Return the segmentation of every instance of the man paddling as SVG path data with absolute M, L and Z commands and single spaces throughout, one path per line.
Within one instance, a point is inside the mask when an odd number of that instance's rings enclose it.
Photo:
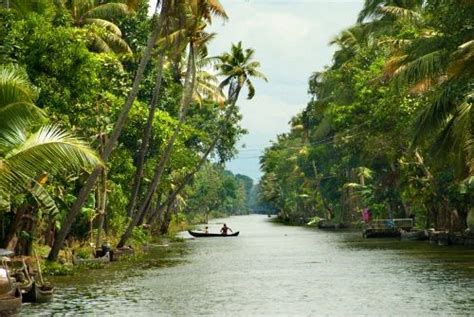
M 227 235 L 228 230 L 233 233 L 232 229 L 229 227 L 224 223 L 223 226 L 220 231 L 222 235 Z

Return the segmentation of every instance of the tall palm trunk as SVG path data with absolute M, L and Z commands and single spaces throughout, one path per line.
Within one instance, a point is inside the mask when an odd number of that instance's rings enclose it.
M 132 87 L 125 104 L 120 113 L 111 135 L 103 151 L 102 156 L 103 162 L 107 161 L 118 139 L 125 124 L 126 119 L 135 99 L 136 99 L 139 90 L 139 86 L 143 78 L 145 69 L 151 57 L 152 52 L 159 35 L 167 12 L 168 4 L 168 0 L 163 0 L 160 17 L 157 22 L 155 13 L 154 22 L 154 26 L 151 34 L 148 40 L 147 46 L 143 53 L 139 66 L 136 73 Z M 92 189 L 100 173 L 101 168 L 96 168 L 88 178 L 85 184 L 81 189 L 77 198 L 70 210 L 66 216 L 61 228 L 57 235 L 48 257 L 49 261 L 56 261 L 60 250 L 67 236 L 76 217 L 79 213 L 81 209 Z M 158 1 L 155 11 L 156 13 L 160 1 Z
M 178 124 L 169 140 L 162 156 L 155 168 L 154 176 L 143 201 L 127 227 L 118 244 L 117 247 L 123 247 L 132 234 L 134 228 L 143 217 L 148 205 L 157 189 L 160 183 L 163 172 L 171 154 L 175 142 L 184 123 L 190 103 L 191 103 L 195 82 L 196 73 L 195 68 L 195 64 L 194 47 L 192 42 L 189 47 L 188 62 L 185 81 L 184 89 L 181 102 Z
M 154 117 L 158 103 L 161 86 L 163 70 L 164 58 L 163 54 L 161 54 L 158 59 L 157 72 L 156 80 L 147 120 L 142 142 L 138 158 L 137 169 L 134 178 L 134 182 L 132 188 L 132 193 L 127 209 L 127 215 L 131 217 L 133 214 L 140 188 L 141 184 L 141 180 L 143 175 L 145 159 L 148 151 L 149 142 L 151 137 L 151 132 L 153 127 L 153 123 Z
M 101 233 L 104 223 L 106 212 L 107 190 L 107 170 L 105 166 L 101 171 L 100 180 L 100 184 L 98 190 L 98 211 L 99 217 L 97 230 L 96 245 L 97 247 L 100 246 L 101 240 Z M 102 134 L 100 138 L 102 145 L 105 145 L 106 141 L 106 135 Z

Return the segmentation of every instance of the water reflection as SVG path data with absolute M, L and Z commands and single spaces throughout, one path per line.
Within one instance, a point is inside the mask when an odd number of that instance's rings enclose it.
M 356 315 L 381 316 L 470 315 L 474 307 L 474 250 L 440 247 L 421 242 L 402 242 L 395 240 L 362 240 L 357 232 L 326 232 L 307 228 L 283 226 L 269 222 L 267 216 L 243 216 L 224 219 L 233 229 L 242 231 L 238 238 L 190 240 L 176 252 L 164 257 L 162 253 L 151 253 L 150 258 L 137 267 L 115 267 L 112 272 L 101 270 L 79 276 L 72 281 L 68 279 L 57 280 L 61 285 L 54 303 L 26 307 L 25 314 L 49 315 L 55 313 L 70 315 L 158 315 L 171 316 L 198 315 L 267 316 L 343 316 Z M 223 220 L 216 220 L 210 227 L 216 229 Z M 176 260 L 180 265 L 168 266 Z

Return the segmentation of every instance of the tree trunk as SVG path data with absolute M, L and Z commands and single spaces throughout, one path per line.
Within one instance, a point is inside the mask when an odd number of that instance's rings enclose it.
M 9 227 L 10 227 L 5 239 L 2 244 L 3 247 L 9 250 L 13 250 L 15 249 L 18 238 L 17 237 L 17 232 L 20 226 L 22 219 L 23 215 L 27 212 L 27 205 L 23 205 L 18 208 L 17 209 L 12 220 L 12 222 Z
M 159 229 L 161 226 L 161 222 L 163 214 L 164 208 L 165 210 L 165 205 L 160 203 L 159 199 L 156 205 L 152 212 L 148 215 L 147 222 L 152 225 L 151 226 L 152 230 L 152 233 L 159 233 Z
M 316 189 L 319 193 L 324 207 L 326 210 L 326 219 L 330 220 L 331 218 L 332 220 L 332 213 L 333 213 L 332 209 L 327 202 L 327 201 L 322 193 L 321 187 L 321 183 L 322 177 L 318 176 L 318 172 L 314 160 L 312 160 L 312 164 L 314 175 L 315 173 L 316 185 Z
M 96 247 L 99 247 L 101 244 L 101 234 L 104 223 L 105 216 L 106 212 L 107 190 L 107 172 L 105 167 L 102 171 L 100 187 L 99 191 L 100 199 L 100 203 L 98 213 L 99 211 L 99 216 L 97 232 L 96 243 Z
M 134 211 L 141 184 L 141 180 L 143 175 L 145 158 L 147 154 L 148 150 L 149 143 L 153 126 L 154 117 L 158 103 L 161 86 L 164 57 L 162 53 L 158 58 L 157 73 L 156 80 L 147 120 L 142 142 L 140 150 L 138 157 L 137 168 L 134 178 L 132 189 L 132 193 L 127 209 L 127 215 L 132 218 Z
M 172 216 L 172 212 L 173 210 L 172 208 L 174 201 L 171 201 L 167 206 L 166 210 L 164 214 L 163 220 L 161 223 L 160 229 L 159 232 L 162 235 L 168 233 L 168 231 Z
M 162 6 L 161 13 L 158 21 L 156 21 L 156 12 L 154 20 L 155 21 L 152 33 L 149 38 L 134 79 L 133 85 L 126 102 L 120 113 L 111 135 L 106 145 L 102 154 L 102 160 L 106 163 L 112 151 L 115 144 L 118 139 L 125 124 L 126 119 L 135 99 L 136 99 L 139 90 L 139 86 L 143 78 L 145 69 L 151 57 L 152 51 L 161 31 L 161 27 L 165 18 L 168 1 L 164 0 Z M 66 217 L 59 232 L 58 233 L 48 257 L 49 261 L 56 261 L 60 250 L 65 240 L 76 217 L 80 211 L 94 185 L 96 180 L 100 173 L 101 167 L 94 170 L 88 178 L 85 184 L 81 189 L 77 198 Z M 158 0 L 157 9 L 159 4 Z
M 195 71 L 194 48 L 192 43 L 189 47 L 188 64 L 186 74 L 185 85 L 181 102 L 179 118 L 179 122 L 167 144 L 162 156 L 155 168 L 154 176 L 143 201 L 127 227 L 117 246 L 118 248 L 123 247 L 132 234 L 134 228 L 143 217 L 149 202 L 153 196 L 160 183 L 165 166 L 169 159 L 175 142 L 184 123 L 191 100 L 194 89 L 196 72 Z

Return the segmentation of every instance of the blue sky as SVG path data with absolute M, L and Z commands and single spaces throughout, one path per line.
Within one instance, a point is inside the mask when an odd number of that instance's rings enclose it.
M 233 172 L 247 175 L 256 180 L 261 176 L 258 159 L 264 148 L 276 139 L 276 135 L 288 131 L 288 123 L 291 117 L 303 109 L 309 99 L 307 82 L 311 73 L 322 70 L 327 65 L 331 63 L 333 48 L 327 44 L 340 31 L 352 25 L 356 20 L 357 15 L 363 4 L 364 0 L 221 0 L 230 18 L 225 24 L 216 19 L 209 30 L 218 33 L 209 48 L 210 55 L 217 55 L 229 50 L 231 43 L 242 41 L 243 47 L 252 47 L 256 52 L 255 58 L 262 63 L 262 70 L 269 79 L 268 83 L 255 80 L 257 95 L 251 100 L 245 100 L 245 91 L 239 100 L 239 104 L 243 117 L 242 125 L 250 132 L 239 143 L 240 153 L 235 159 L 227 163 L 227 168 Z

